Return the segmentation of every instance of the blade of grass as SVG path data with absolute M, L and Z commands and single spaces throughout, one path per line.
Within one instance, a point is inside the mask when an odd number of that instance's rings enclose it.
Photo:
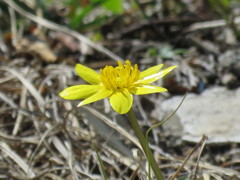
M 93 144 L 97 157 L 101 172 L 102 176 L 103 176 L 104 180 L 107 180 L 107 176 L 106 173 L 105 168 L 101 159 L 99 155 L 99 152 L 97 147 L 95 143 L 93 143 Z
M 134 180 L 136 178 L 138 171 L 140 168 L 140 166 L 138 166 L 136 170 L 132 173 L 129 179 L 130 180 Z

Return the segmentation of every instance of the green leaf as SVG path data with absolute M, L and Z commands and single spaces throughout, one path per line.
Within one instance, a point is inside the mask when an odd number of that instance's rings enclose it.
M 87 14 L 93 10 L 93 8 L 90 4 L 89 6 L 82 8 L 83 7 L 78 7 L 75 12 L 75 14 L 72 18 L 71 21 L 71 25 L 73 28 L 77 28 L 79 25 L 83 23 L 83 19 Z
M 123 9 L 122 0 L 107 0 L 103 3 L 103 7 L 104 7 L 109 10 L 113 12 L 115 14 L 119 14 L 123 13 Z

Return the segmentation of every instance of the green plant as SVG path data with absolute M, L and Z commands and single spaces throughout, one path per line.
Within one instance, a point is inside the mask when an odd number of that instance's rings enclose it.
M 70 23 L 71 27 L 75 29 L 80 29 L 82 30 L 90 27 L 99 26 L 108 20 L 111 16 L 118 15 L 122 13 L 123 13 L 123 4 L 122 0 L 91 0 L 79 1 L 81 2 L 74 0 L 65 0 L 64 4 L 69 7 L 70 11 L 69 15 Z

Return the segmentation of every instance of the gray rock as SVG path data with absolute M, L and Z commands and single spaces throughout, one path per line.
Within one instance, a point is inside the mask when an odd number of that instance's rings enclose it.
M 188 141 L 199 142 L 203 134 L 209 137 L 208 143 L 215 143 L 240 142 L 240 89 L 236 90 L 228 90 L 225 88 L 219 87 L 207 90 L 200 95 L 189 94 L 176 114 L 173 119 L 171 119 L 167 122 L 164 125 L 165 130 L 174 135 L 180 135 L 183 139 Z M 159 117 L 158 113 L 161 112 L 168 115 L 173 112 L 181 101 L 183 97 L 177 96 L 160 103 L 160 109 L 155 110 L 153 114 L 155 117 Z

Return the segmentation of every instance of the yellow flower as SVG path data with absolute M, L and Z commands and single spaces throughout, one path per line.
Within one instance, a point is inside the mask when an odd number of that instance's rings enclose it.
M 168 90 L 166 88 L 151 85 L 149 84 L 161 78 L 178 66 L 172 66 L 168 68 L 161 71 L 160 70 L 164 64 L 157 65 L 150 68 L 142 72 L 139 71 L 137 63 L 133 67 L 128 59 L 124 64 L 118 60 L 118 67 L 108 66 L 104 67 L 106 68 L 101 69 L 99 73 L 83 65 L 79 64 L 76 65 L 75 70 L 80 77 L 90 84 L 88 85 L 77 85 L 69 87 L 63 90 L 59 95 L 65 99 L 70 100 L 85 99 L 79 103 L 78 107 L 103 99 L 108 97 L 111 105 L 114 110 L 120 114 L 127 113 L 130 109 L 132 105 L 133 101 L 132 95 L 140 95 L 154 93 L 158 93 L 163 92 Z

